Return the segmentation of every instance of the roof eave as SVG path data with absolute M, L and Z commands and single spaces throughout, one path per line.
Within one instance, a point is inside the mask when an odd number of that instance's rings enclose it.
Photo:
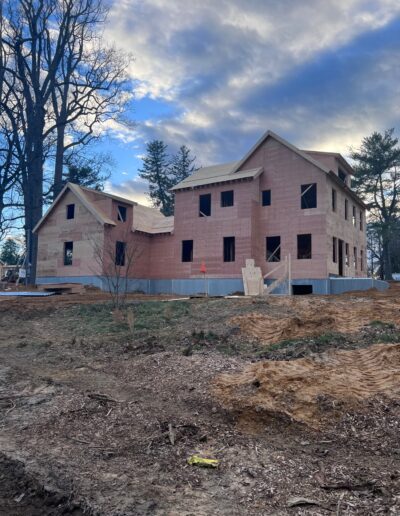
M 177 185 L 169 190 L 174 191 L 191 190 L 228 183 L 244 181 L 250 181 L 258 177 L 263 171 L 263 167 L 258 167 L 256 172 L 252 175 L 245 177 L 237 177 L 232 173 L 229 177 L 229 175 L 224 176 L 224 179 L 214 180 L 206 183 L 183 186 L 177 188 Z

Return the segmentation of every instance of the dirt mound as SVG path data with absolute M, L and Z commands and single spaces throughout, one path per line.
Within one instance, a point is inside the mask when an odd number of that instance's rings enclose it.
M 231 319 L 231 323 L 240 327 L 241 331 L 259 339 L 264 343 L 270 344 L 284 340 L 312 336 L 334 331 L 336 332 L 351 333 L 356 332 L 369 323 L 378 320 L 382 322 L 398 324 L 400 320 L 400 304 L 395 300 L 380 300 L 354 299 L 343 301 L 314 298 L 305 299 L 297 298 L 282 298 L 278 302 L 287 312 L 288 308 L 291 313 L 283 317 L 274 316 L 261 313 L 255 313 L 238 316 Z
M 356 411 L 362 407 L 364 401 L 380 394 L 393 399 L 400 398 L 400 344 L 380 344 L 364 349 L 327 353 L 315 359 L 301 359 L 290 361 L 265 361 L 249 365 L 240 373 L 220 375 L 214 382 L 213 391 L 225 407 L 243 414 L 254 414 L 278 417 L 286 417 L 317 429 L 326 423 L 338 420 L 348 411 Z

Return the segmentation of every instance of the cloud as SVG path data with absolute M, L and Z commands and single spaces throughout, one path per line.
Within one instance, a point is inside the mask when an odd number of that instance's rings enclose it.
M 136 141 L 138 137 L 136 132 L 134 128 L 129 125 L 113 119 L 110 119 L 102 123 L 102 131 L 107 133 L 109 137 L 115 138 L 123 143 L 128 144 Z
M 106 181 L 104 191 L 108 193 L 123 197 L 139 203 L 146 206 L 150 206 L 151 204 L 148 197 L 148 187 L 147 183 L 143 181 L 139 178 L 135 178 L 135 179 L 123 181 L 121 184 L 116 184 L 110 181 Z
M 299 2 L 292 0 L 205 0 L 197 3 L 181 0 L 120 0 L 114 2 L 106 36 L 136 56 L 131 72 L 136 82 L 136 98 L 151 98 L 174 104 L 176 108 L 162 118 L 153 117 L 137 125 L 135 136 L 142 141 L 160 137 L 174 149 L 184 144 L 192 148 L 202 165 L 240 157 L 262 132 L 269 128 L 279 132 L 301 146 L 340 146 L 332 150 L 342 150 L 369 131 L 399 122 L 398 62 L 400 1 L 396 0 L 324 0 L 306 0 Z M 386 31 L 391 37 L 385 40 Z

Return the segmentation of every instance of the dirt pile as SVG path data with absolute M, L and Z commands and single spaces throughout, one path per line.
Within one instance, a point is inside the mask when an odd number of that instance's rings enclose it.
M 329 332 L 353 333 L 373 321 L 398 324 L 400 320 L 400 303 L 395 299 L 379 300 L 354 299 L 343 301 L 334 300 L 335 302 L 322 298 L 282 298 L 279 303 L 286 312 L 288 308 L 292 312 L 279 317 L 260 313 L 248 314 L 232 318 L 230 323 L 240 327 L 241 331 L 254 337 L 266 344 L 272 344 L 279 341 L 318 335 Z
M 221 375 L 215 380 L 213 391 L 220 401 L 222 405 L 243 415 L 261 415 L 277 417 L 286 417 L 317 429 L 327 423 L 336 421 L 349 412 L 361 409 L 364 402 L 379 394 L 397 400 L 400 396 L 400 344 L 379 344 L 363 349 L 327 353 L 314 359 L 307 358 L 290 361 L 267 361 L 251 364 L 239 373 Z

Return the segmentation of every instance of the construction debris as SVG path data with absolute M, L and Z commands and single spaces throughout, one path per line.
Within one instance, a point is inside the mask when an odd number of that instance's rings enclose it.
M 197 455 L 194 455 L 188 458 L 188 464 L 206 468 L 217 468 L 220 462 L 216 459 L 203 458 Z

